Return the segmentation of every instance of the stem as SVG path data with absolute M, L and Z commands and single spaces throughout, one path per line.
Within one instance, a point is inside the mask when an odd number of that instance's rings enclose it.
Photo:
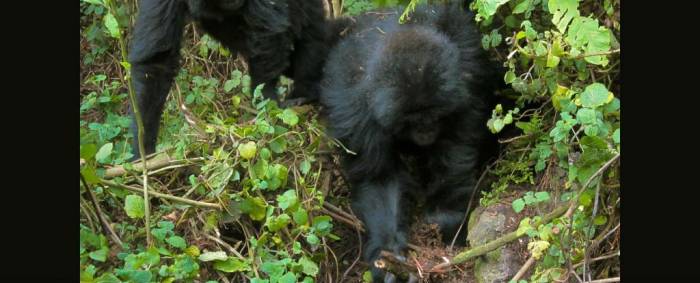
M 221 205 L 216 203 L 201 202 L 189 199 L 156 192 L 150 192 L 153 196 L 174 201 L 183 203 L 195 206 L 211 208 L 214 208 L 219 210 L 223 209 Z M 139 188 L 121 184 L 104 179 L 100 179 L 101 183 L 111 187 L 123 188 L 132 191 L 139 192 L 143 190 Z
M 126 78 L 128 91 L 131 105 L 137 124 L 137 136 L 140 155 L 142 164 L 145 164 L 142 168 L 143 176 L 143 192 L 145 216 L 144 220 L 146 233 L 147 243 L 149 247 L 153 246 L 152 238 L 150 230 L 150 204 L 148 188 L 148 166 L 145 155 L 146 154 L 143 140 L 144 128 L 140 111 L 136 100 L 136 96 L 133 87 L 129 68 L 123 66 L 126 72 Z M 122 62 L 128 62 L 126 42 L 123 36 L 118 37 L 119 48 L 121 52 Z M 113 0 L 105 0 L 105 3 L 109 11 L 112 15 L 116 15 L 116 8 Z
M 450 261 L 435 266 L 430 270 L 435 271 L 443 269 L 453 265 L 462 263 L 471 258 L 483 255 L 521 237 L 527 234 L 518 235 L 517 231 L 513 231 L 487 243 L 464 251 L 458 254 Z M 534 223 L 532 227 L 537 227 L 541 224 L 544 224 L 549 222 L 555 218 L 561 216 L 567 209 L 568 205 L 563 205 L 558 207 L 548 214 L 543 217 L 540 221 Z

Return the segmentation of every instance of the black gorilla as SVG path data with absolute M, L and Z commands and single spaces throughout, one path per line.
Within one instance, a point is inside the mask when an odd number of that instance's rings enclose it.
M 240 53 L 248 63 L 253 86 L 264 83 L 263 95 L 267 98 L 276 99 L 275 89 L 280 75 L 286 75 L 294 80 L 294 88 L 286 102 L 290 104 L 312 101 L 318 97 L 318 86 L 327 48 L 325 44 L 327 27 L 321 0 L 141 0 L 129 60 L 132 66 L 132 75 L 145 130 L 145 149 L 147 153 L 154 153 L 163 106 L 175 75 L 179 67 L 179 54 L 184 26 L 188 18 L 193 19 L 205 31 L 232 51 Z M 134 125 L 134 156 L 139 157 L 137 134 Z
M 480 46 L 480 36 L 472 21 L 472 16 L 460 7 L 451 6 L 419 6 L 404 25 L 400 25 L 397 20 L 403 9 L 377 12 L 361 16 L 349 27 L 348 34 L 330 51 L 321 87 L 321 101 L 327 110 L 329 133 L 357 155 L 348 154 L 344 156 L 343 165 L 353 189 L 353 210 L 365 223 L 368 232 L 363 258 L 370 263 L 376 260 L 381 249 L 398 254 L 406 247 L 410 213 L 416 199 L 425 199 L 426 221 L 440 225 L 444 240 L 452 239 L 464 216 L 470 194 L 475 184 L 478 167 L 485 157 L 483 149 L 493 149 L 492 135 L 487 132 L 486 123 L 490 110 L 489 101 L 501 78 L 497 64 L 490 62 Z M 382 271 L 372 267 L 375 282 L 382 279 Z M 393 282 L 393 274 L 384 278 Z

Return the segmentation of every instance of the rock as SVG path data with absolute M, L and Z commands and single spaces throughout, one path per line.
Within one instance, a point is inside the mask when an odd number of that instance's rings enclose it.
M 484 244 L 517 228 L 519 221 L 518 217 L 509 204 L 498 203 L 486 208 L 479 207 L 471 214 L 468 225 L 469 232 L 467 239 L 471 247 Z M 510 243 L 476 259 L 474 267 L 475 276 L 478 283 L 493 283 L 508 282 L 515 274 L 524 263 L 518 253 L 520 246 L 515 242 Z

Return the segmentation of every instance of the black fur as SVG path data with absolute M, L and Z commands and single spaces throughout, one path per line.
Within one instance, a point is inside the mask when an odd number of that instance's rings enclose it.
M 400 254 L 407 245 L 410 212 L 415 200 L 425 199 L 426 221 L 439 224 L 446 242 L 452 239 L 464 216 L 468 200 L 475 184 L 478 168 L 485 158 L 483 150 L 493 144 L 485 124 L 491 109 L 488 102 L 502 77 L 498 73 L 498 67 L 489 61 L 480 46 L 480 35 L 473 23 L 471 14 L 456 6 L 419 6 L 406 24 L 400 25 L 397 20 L 403 9 L 377 12 L 358 17 L 355 23 L 348 25 L 349 33 L 330 51 L 322 83 L 321 100 L 327 111 L 329 132 L 357 155 L 348 154 L 344 157 L 343 164 L 353 190 L 353 210 L 365 223 L 368 234 L 363 259 L 371 264 L 382 249 Z M 371 267 L 376 283 L 384 276 L 379 269 Z M 464 227 L 459 241 L 464 242 Z
M 145 149 L 148 154 L 154 152 L 164 103 L 179 66 L 180 52 L 183 30 L 187 18 L 194 20 L 203 30 L 234 52 L 238 52 L 247 60 L 253 85 L 265 83 L 263 94 L 266 98 L 277 99 L 275 91 L 280 74 L 294 79 L 293 89 L 286 101 L 294 103 L 314 101 L 318 96 L 318 83 L 328 48 L 325 42 L 327 37 L 322 0 L 141 0 L 129 60 L 132 66 L 132 77 L 145 129 Z M 136 127 L 132 126 L 134 134 L 133 148 L 135 157 L 139 156 Z

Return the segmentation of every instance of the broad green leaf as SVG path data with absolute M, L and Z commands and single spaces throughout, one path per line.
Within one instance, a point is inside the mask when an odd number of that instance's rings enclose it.
M 603 105 L 607 100 L 609 91 L 607 89 L 603 84 L 599 83 L 592 83 L 586 87 L 580 98 L 582 106 L 589 108 L 594 108 Z
M 557 28 L 561 33 L 565 33 L 567 27 L 573 18 L 579 16 L 578 5 L 579 0 L 548 0 L 548 9 L 552 15 L 552 22 Z
M 525 203 L 523 199 L 522 198 L 518 198 L 512 202 L 512 206 L 515 212 L 517 213 L 521 212 L 524 208 L 525 207 Z
M 317 272 L 318 273 L 319 269 L 318 265 L 313 261 L 304 256 L 303 257 L 299 259 L 299 262 L 302 266 L 302 272 L 305 274 L 312 276 L 316 276 Z
M 296 274 L 292 273 L 294 272 L 289 272 L 284 275 L 285 276 L 280 277 L 279 281 L 277 282 L 282 283 L 295 283 L 297 282 L 296 278 Z
M 265 210 L 267 205 L 263 199 L 258 197 L 253 197 L 251 198 L 247 198 L 242 201 L 240 205 L 241 211 L 247 214 L 254 220 L 261 220 L 265 218 Z
M 86 160 L 88 160 L 92 159 L 95 155 L 97 151 L 97 148 L 95 144 L 88 144 L 84 145 L 80 145 L 80 158 L 82 158 Z
M 124 207 L 127 214 L 130 218 L 143 218 L 145 214 L 145 207 L 144 200 L 141 196 L 135 195 L 128 195 L 125 199 L 125 203 Z
M 107 163 L 108 159 L 112 153 L 113 147 L 113 143 L 107 143 L 102 146 L 96 154 L 95 157 L 98 162 L 103 163 Z
M 109 250 L 107 247 L 103 247 L 95 251 L 89 253 L 89 257 L 94 260 L 97 261 L 101 262 L 105 262 Z
M 314 245 L 318 245 L 320 242 L 319 237 L 314 234 L 308 234 L 306 237 L 306 241 L 310 244 L 316 246 Z
M 305 209 L 300 207 L 300 208 L 296 210 L 293 214 L 293 219 L 295 223 L 299 225 L 303 225 L 307 223 L 308 221 L 308 213 Z
M 282 113 L 278 114 L 277 113 L 277 117 L 281 119 L 284 123 L 290 126 L 294 126 L 298 123 L 299 119 L 297 115 L 293 109 L 287 108 Z
M 593 223 L 596 225 L 605 225 L 603 224 L 607 223 L 607 217 L 604 215 L 599 215 L 594 218 Z
M 184 249 L 186 248 L 186 243 L 184 239 L 182 237 L 178 236 L 172 236 L 168 238 L 167 238 L 166 242 L 172 246 L 177 248 Z
M 506 72 L 504 80 L 507 83 L 511 83 L 515 80 L 516 76 L 514 72 L 512 70 L 508 70 L 510 71 Z
M 613 141 L 617 144 L 621 143 L 620 142 L 620 128 L 619 128 L 615 130 L 613 134 Z
M 253 158 L 255 155 L 257 150 L 257 146 L 255 142 L 251 141 L 248 142 L 244 144 L 239 144 L 238 149 L 240 156 L 244 158 L 249 160 Z
M 550 197 L 548 192 L 543 191 L 541 192 L 536 192 L 534 195 L 538 202 L 544 202 L 550 200 Z
M 238 272 L 249 271 L 251 270 L 250 266 L 247 262 L 234 257 L 230 257 L 226 260 L 222 261 L 216 261 L 214 264 L 214 268 L 221 271 L 229 273 Z
M 97 5 L 104 5 L 103 0 L 81 0 L 84 2 Z
M 303 175 L 309 174 L 308 173 L 311 167 L 311 164 L 309 160 L 308 159 L 304 159 L 300 165 L 300 168 Z
M 286 192 L 282 194 L 277 197 L 278 204 L 280 208 L 286 211 L 289 209 L 294 210 L 298 207 L 299 201 L 297 196 L 295 190 L 287 190 Z
M 269 146 L 272 151 L 276 153 L 280 154 L 285 152 L 287 148 L 287 141 L 284 137 L 280 137 L 272 140 L 269 142 Z
M 109 32 L 111 37 L 116 38 L 120 38 L 121 34 L 118 23 L 115 17 L 111 13 L 107 13 L 104 17 L 104 24 L 107 29 Z
M 596 118 L 596 114 L 594 110 L 589 108 L 581 108 L 577 113 L 577 120 L 582 124 L 586 125 L 595 123 Z
M 281 229 L 286 227 L 291 221 L 291 218 L 286 214 L 282 214 L 276 217 L 272 217 L 268 218 L 268 222 L 267 225 L 269 229 L 271 232 L 275 232 Z
M 508 2 L 510 0 L 477 0 L 476 3 L 477 11 L 482 15 L 487 18 L 488 18 L 496 13 L 497 9 L 502 5 Z
M 513 8 L 512 13 L 515 14 L 519 14 L 525 12 L 530 5 L 532 0 L 522 0 Z

